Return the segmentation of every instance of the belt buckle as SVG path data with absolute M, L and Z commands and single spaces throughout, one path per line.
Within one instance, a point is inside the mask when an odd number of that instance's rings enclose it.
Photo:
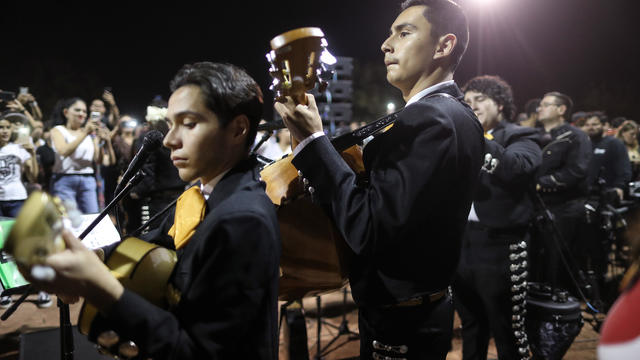
M 418 296 L 409 299 L 405 301 L 395 304 L 396 307 L 406 307 L 422 305 L 424 302 L 424 297 L 422 296 Z

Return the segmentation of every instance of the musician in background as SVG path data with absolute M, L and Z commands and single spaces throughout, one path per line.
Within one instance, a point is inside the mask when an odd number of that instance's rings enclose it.
M 588 136 L 581 130 L 569 124 L 567 119 L 571 119 L 571 111 L 574 103 L 569 96 L 555 91 L 544 94 L 538 109 L 538 118 L 550 139 L 543 149 L 542 162 L 536 174 L 536 188 L 545 206 L 554 216 L 554 222 L 561 238 L 572 254 L 581 246 L 579 232 L 584 223 L 588 168 L 593 150 Z M 561 256 L 556 245 L 553 243 L 556 239 L 553 232 L 540 233 L 533 242 L 538 249 L 532 249 L 532 272 L 535 276 L 533 280 L 551 283 L 552 287 L 565 288 L 577 293 L 567 269 L 561 266 Z
M 453 81 L 453 73 L 465 50 L 468 40 L 468 27 L 466 17 L 458 5 L 448 0 L 408 1 L 402 4 L 400 13 L 391 27 L 390 35 L 381 46 L 387 70 L 387 80 L 401 91 L 407 103 L 392 127 L 369 142 L 365 148 L 363 158 L 368 180 L 367 185 L 357 186 L 356 176 L 324 135 L 321 119 L 313 96 L 307 94 L 308 106 L 295 104 L 290 97 L 274 105 L 295 139 L 301 143 L 294 149 L 293 163 L 309 184 L 308 190 L 334 220 L 350 249 L 349 278 L 354 299 L 359 308 L 360 357 L 364 359 L 377 358 L 444 359 L 450 347 L 453 317 L 453 309 L 448 290 L 458 261 L 462 236 L 483 154 L 483 132 L 480 124 L 470 108 L 462 102 L 462 93 Z
M 64 236 L 68 249 L 48 257 L 47 262 L 58 274 L 51 282 L 29 279 L 37 286 L 67 297 L 81 296 L 97 307 L 121 339 L 131 339 L 140 349 L 140 358 L 171 359 L 276 359 L 278 347 L 277 332 L 277 299 L 280 255 L 279 228 L 273 204 L 265 194 L 264 185 L 259 179 L 256 160 L 248 155 L 262 111 L 262 94 L 256 82 L 243 71 L 233 65 L 213 63 L 198 63 L 184 66 L 172 81 L 167 116 L 171 125 L 163 144 L 171 150 L 171 158 L 182 180 L 189 182 L 199 180 L 200 184 L 184 192 L 178 200 L 175 216 L 171 214 L 159 228 L 147 234 L 148 238 L 170 249 L 177 249 L 178 260 L 169 283 L 169 311 L 154 305 L 135 293 L 123 287 L 96 255 L 67 232 Z
M 533 216 L 533 205 L 527 189 L 532 186 L 534 174 L 541 162 L 542 157 L 539 145 L 539 132 L 536 128 L 519 126 L 510 122 L 515 113 L 512 90 L 509 84 L 497 76 L 480 76 L 472 79 L 464 85 L 465 100 L 475 112 L 485 131 L 485 157 L 464 238 L 460 263 L 453 286 L 455 305 L 462 321 L 463 359 L 486 359 L 490 336 L 494 337 L 499 359 L 522 359 L 529 355 L 526 339 L 523 334 L 524 324 L 523 306 L 526 295 L 528 226 Z

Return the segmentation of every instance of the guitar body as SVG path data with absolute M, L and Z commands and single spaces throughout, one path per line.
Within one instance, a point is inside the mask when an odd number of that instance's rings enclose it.
M 292 156 L 290 155 L 263 168 L 260 174 L 266 185 L 266 192 L 274 204 L 279 206 L 277 211 L 282 241 L 281 267 L 282 275 L 280 279 L 279 299 L 287 301 L 315 295 L 339 289 L 347 283 L 348 249 L 343 238 L 331 220 L 318 205 L 314 204 L 291 162 Z M 362 152 L 359 146 L 354 146 L 342 152 L 343 158 L 357 174 L 363 174 Z
M 61 235 L 63 227 L 63 219 L 66 215 L 66 211 L 60 199 L 40 191 L 34 191 L 24 203 L 5 242 L 3 250 L 14 257 L 16 263 L 28 267 L 35 264 L 43 264 L 47 256 L 65 249 L 65 245 Z
M 326 215 L 323 209 L 313 203 L 309 194 L 291 161 L 292 154 L 263 167 L 261 177 L 266 184 L 266 193 L 277 207 L 282 243 L 281 267 L 282 275 L 280 281 L 279 298 L 286 301 L 297 300 L 302 298 L 340 289 L 346 284 L 349 259 L 351 252 L 342 236 L 331 219 Z M 306 104 L 306 92 L 318 85 L 320 92 L 327 86 L 326 80 L 332 77 L 331 68 L 337 61 L 327 50 L 323 32 L 318 28 L 309 27 L 291 30 L 273 38 L 270 43 L 272 49 L 266 56 L 270 64 L 269 72 L 273 79 L 271 89 L 275 91 L 276 101 L 288 96 L 299 104 Z M 361 147 L 357 145 L 365 138 L 389 125 L 395 118 L 380 120 L 358 131 L 339 137 L 334 145 L 348 165 L 361 180 L 365 174 Z M 296 145 L 292 140 L 292 148 Z
M 168 282 L 177 261 L 176 252 L 136 238 L 128 238 L 117 246 L 107 260 L 106 264 L 117 279 L 122 283 L 124 287 L 136 293 L 155 305 L 165 309 L 169 307 L 169 295 Z M 104 327 L 101 317 L 96 308 L 89 303 L 85 302 L 81 309 L 78 321 L 78 328 L 81 333 L 88 335 L 90 340 L 95 341 L 109 352 L 115 354 L 119 354 L 117 349 L 122 342 L 128 342 L 130 339 L 115 339 L 109 329 Z M 103 339 L 110 334 L 110 340 Z
M 69 216 L 66 208 L 59 198 L 40 191 L 34 191 L 25 202 L 15 221 L 9 234 L 3 250 L 14 257 L 17 263 L 27 269 L 44 263 L 47 256 L 64 250 L 65 246 L 61 234 L 64 227 L 64 220 Z M 134 238 L 128 238 L 119 244 L 113 251 L 106 262 L 113 275 L 128 289 L 135 292 L 153 304 L 166 309 L 178 303 L 176 292 L 170 291 L 169 280 L 177 261 L 177 255 L 174 251 Z M 86 301 L 82 306 L 78 321 L 78 327 L 81 333 L 88 335 L 90 340 L 97 342 L 102 352 L 118 357 L 135 358 L 139 352 L 137 346 L 128 339 L 122 339 L 114 332 L 107 328 L 97 309 Z

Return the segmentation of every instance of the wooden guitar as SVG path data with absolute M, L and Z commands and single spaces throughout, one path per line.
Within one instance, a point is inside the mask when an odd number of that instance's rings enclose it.
M 54 253 L 64 250 L 65 246 L 61 234 L 64 227 L 64 219 L 69 215 L 60 199 L 43 192 L 35 191 L 27 199 L 19 213 L 5 243 L 4 250 L 11 255 L 20 266 L 27 269 L 37 268 L 43 264 L 46 257 Z M 135 292 L 154 304 L 163 308 L 168 308 L 169 290 L 168 284 L 169 278 L 177 261 L 177 257 L 174 251 L 134 238 L 128 238 L 117 245 L 105 263 L 117 279 L 127 288 Z M 101 352 L 116 357 L 135 358 L 140 351 L 135 344 L 128 339 L 122 339 L 114 332 L 103 325 L 105 321 L 93 305 L 85 301 L 81 308 L 78 320 L 78 328 L 81 333 L 89 335 L 89 339 L 97 343 Z
M 281 231 L 282 245 L 280 290 L 279 295 L 281 300 L 294 300 L 339 289 L 347 283 L 347 270 L 350 251 L 337 228 L 320 207 L 312 203 L 311 198 L 291 161 L 292 154 L 263 167 L 260 175 L 266 184 L 266 191 L 272 202 L 278 206 L 278 217 Z M 275 92 L 276 101 L 285 96 L 291 96 L 297 103 L 306 104 L 306 93 L 318 85 L 321 91 L 326 86 L 329 70 L 335 59 L 326 49 L 327 43 L 321 30 L 313 27 L 292 30 L 275 37 L 270 43 L 272 50 L 266 55 L 270 65 L 269 71 L 274 80 L 270 88 Z M 346 162 L 356 174 L 364 175 L 361 146 L 356 145 L 367 137 L 383 129 L 395 120 L 395 113 L 355 131 L 331 140 Z

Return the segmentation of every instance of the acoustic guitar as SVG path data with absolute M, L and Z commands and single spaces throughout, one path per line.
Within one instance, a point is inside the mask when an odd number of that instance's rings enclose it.
M 13 256 L 15 260 L 21 267 L 39 272 L 39 276 L 55 276 L 51 268 L 49 272 L 42 265 L 47 256 L 65 250 L 65 245 L 62 236 L 65 220 L 70 214 L 59 198 L 40 191 L 34 191 L 25 202 L 18 215 L 5 243 L 4 251 Z M 127 288 L 135 292 L 154 304 L 165 309 L 169 307 L 170 289 L 168 285 L 169 278 L 177 261 L 177 257 L 174 251 L 134 238 L 127 238 L 114 249 L 106 262 L 113 275 Z M 122 339 L 113 331 L 104 325 L 106 323 L 94 306 L 85 300 L 81 308 L 78 320 L 78 328 L 81 333 L 89 336 L 90 340 L 97 343 L 102 353 L 116 357 L 134 359 L 140 353 L 137 345 L 128 339 Z
M 266 185 L 266 193 L 277 207 L 282 242 L 281 271 L 279 298 L 286 301 L 295 300 L 340 289 L 347 283 L 347 274 L 350 251 L 339 231 L 321 208 L 313 203 L 310 195 L 305 189 L 306 185 L 291 162 L 292 154 L 263 167 L 260 174 Z M 313 27 L 305 27 L 286 32 L 273 38 L 270 43 L 272 49 L 266 56 L 270 65 L 269 71 L 274 80 L 270 88 L 275 92 L 276 101 L 285 96 L 291 96 L 296 103 L 307 104 L 305 93 L 317 85 L 322 92 L 327 85 L 327 79 L 331 78 L 331 66 L 337 61 L 327 50 L 327 43 L 321 30 Z M 332 140 L 333 145 L 356 174 L 364 178 L 364 166 L 362 162 L 362 150 L 358 143 L 384 129 L 395 121 L 396 114 L 392 114 Z

